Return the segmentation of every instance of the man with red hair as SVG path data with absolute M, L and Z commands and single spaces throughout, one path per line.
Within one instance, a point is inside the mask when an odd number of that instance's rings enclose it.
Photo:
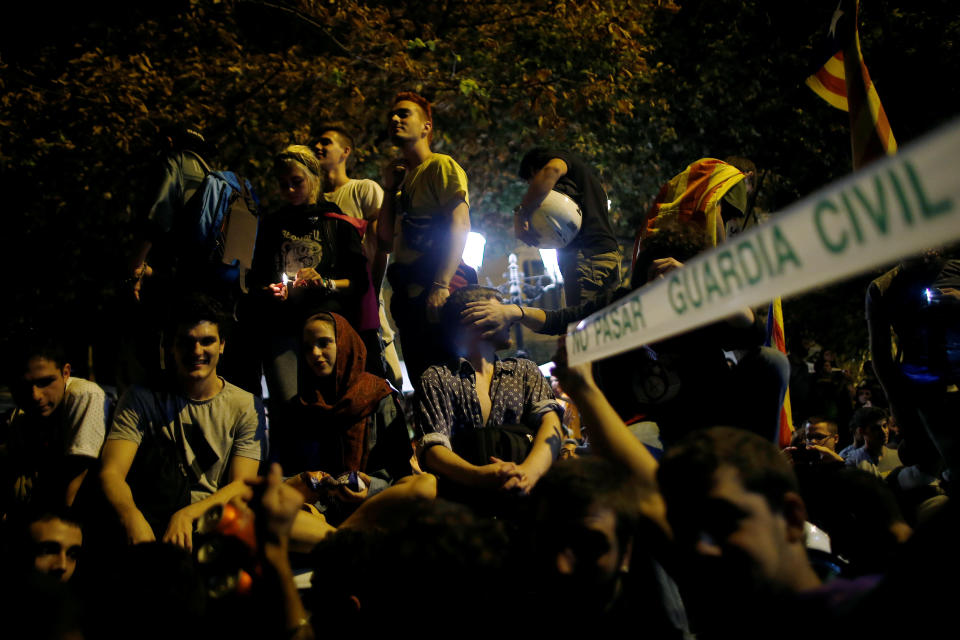
M 395 97 L 388 121 L 389 132 L 402 156 L 390 163 L 384 171 L 383 184 L 386 194 L 380 214 L 378 231 L 381 248 L 395 255 L 386 275 L 393 289 L 391 312 L 399 330 L 403 355 L 409 377 L 415 388 L 419 388 L 420 377 L 429 365 L 443 360 L 445 353 L 438 324 L 440 310 L 452 290 L 476 282 L 476 273 L 462 262 L 461 258 L 470 227 L 467 177 L 460 165 L 447 155 L 432 152 L 433 116 L 430 103 L 415 92 L 400 92 Z

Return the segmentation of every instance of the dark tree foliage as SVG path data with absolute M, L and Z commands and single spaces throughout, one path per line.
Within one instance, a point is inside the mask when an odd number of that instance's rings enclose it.
M 514 246 L 509 214 L 523 190 L 515 175 L 520 156 L 531 145 L 549 143 L 573 149 L 597 165 L 608 187 L 618 233 L 627 240 L 662 182 L 701 156 L 749 155 L 766 175 L 759 207 L 771 213 L 851 170 L 846 115 L 825 105 L 802 82 L 829 54 L 818 49 L 836 1 L 818 0 L 802 3 L 719 0 L 480 2 L 468 1 L 180 0 L 136 5 L 94 1 L 56 9 L 24 2 L 7 7 L 0 31 L 0 166 L 5 212 L 1 251 L 6 296 L 4 330 L 37 315 L 64 317 L 86 345 L 91 334 L 110 330 L 125 245 L 131 218 L 147 206 L 153 196 L 158 124 L 168 120 L 200 123 L 219 150 L 215 163 L 251 177 L 269 208 L 277 203 L 269 170 L 272 155 L 287 142 L 305 140 L 320 121 L 343 121 L 355 129 L 358 147 L 355 175 L 377 177 L 380 165 L 395 153 L 384 133 L 384 114 L 396 90 L 417 89 L 436 103 L 436 150 L 456 156 L 470 176 L 473 226 L 488 235 L 488 248 L 498 252 Z M 956 113 L 959 17 L 951 1 L 863 0 L 861 37 L 867 62 L 901 146 Z M 829 299 L 830 314 L 850 322 L 821 322 L 825 292 L 788 303 L 787 336 L 807 326 L 841 350 L 862 346 L 862 281 Z

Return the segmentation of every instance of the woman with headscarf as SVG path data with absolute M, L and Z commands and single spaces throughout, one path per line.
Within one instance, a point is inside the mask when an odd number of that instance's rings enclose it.
M 341 315 L 328 313 L 319 313 L 307 318 L 302 331 L 302 353 L 303 367 L 299 395 L 290 403 L 287 423 L 270 435 L 274 457 L 289 472 L 304 471 L 300 478 L 304 486 L 314 489 L 312 497 L 326 509 L 328 520 L 336 521 L 350 512 L 354 506 L 410 473 L 411 444 L 404 417 L 395 392 L 384 379 L 364 371 L 366 348 L 358 335 Z

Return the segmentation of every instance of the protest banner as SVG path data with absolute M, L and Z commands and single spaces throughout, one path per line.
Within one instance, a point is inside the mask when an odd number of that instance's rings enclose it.
M 892 261 L 960 239 L 960 179 L 956 174 L 960 151 L 960 119 L 955 120 L 892 155 L 833 183 L 772 216 L 770 220 L 698 256 L 686 264 L 568 328 L 566 344 L 571 365 L 607 357 L 720 320 L 746 307 L 765 304 L 778 295 L 786 297 L 840 280 Z

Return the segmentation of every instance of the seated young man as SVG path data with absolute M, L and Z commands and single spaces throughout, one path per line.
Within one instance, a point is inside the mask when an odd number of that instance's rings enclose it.
M 838 606 L 849 596 L 854 596 L 873 585 L 838 579 L 823 589 L 806 550 L 807 507 L 799 492 L 798 482 L 788 462 L 772 443 L 752 433 L 729 427 L 715 427 L 693 433 L 665 453 L 657 477 L 665 500 L 669 522 L 684 561 L 678 579 L 690 608 L 706 627 L 725 637 L 735 629 L 742 638 L 769 634 L 769 627 L 803 606 L 804 619 L 792 621 L 784 635 L 794 638 L 819 627 L 839 612 Z M 729 616 L 731 610 L 751 602 L 749 620 Z
M 0 438 L 0 474 L 3 484 L 0 488 L 0 509 L 3 513 L 28 505 L 58 508 L 71 507 L 90 466 L 98 459 L 104 439 L 109 406 L 104 391 L 94 383 L 71 375 L 71 366 L 66 360 L 62 348 L 51 339 L 43 337 L 29 337 L 18 344 L 9 358 L 8 380 L 17 406 L 2 425 L 4 433 Z
M 102 455 L 101 485 L 131 544 L 159 539 L 191 548 L 194 521 L 215 504 L 224 503 L 244 490 L 243 480 L 255 478 L 266 450 L 264 413 L 260 401 L 217 375 L 218 361 L 225 348 L 225 319 L 217 303 L 200 296 L 188 299 L 176 307 L 168 325 L 174 364 L 171 378 L 164 389 L 154 390 L 134 386 L 121 398 Z
M 83 541 L 83 535 L 80 523 L 65 510 L 60 510 L 36 512 L 24 521 L 26 530 L 23 539 L 29 549 L 27 559 L 36 571 L 47 574 L 63 582 L 68 582 L 73 576 L 77 567 Z
M 855 432 L 855 437 L 863 441 L 864 445 L 847 452 L 843 457 L 846 465 L 859 468 L 877 477 L 883 477 L 893 469 L 900 466 L 900 459 L 896 449 L 886 448 L 889 434 L 888 421 L 889 417 L 885 409 L 877 407 L 862 407 L 855 412 L 850 423 Z
M 416 413 L 422 464 L 426 469 L 458 485 L 481 489 L 505 489 L 527 493 L 552 464 L 558 453 L 562 440 L 560 421 L 562 409 L 555 399 L 550 386 L 534 362 L 520 358 L 498 359 L 495 351 L 509 346 L 509 328 L 484 338 L 482 329 L 462 322 L 461 316 L 469 303 L 480 300 L 501 303 L 499 292 L 489 288 L 470 286 L 453 292 L 443 308 L 442 321 L 457 360 L 428 368 L 421 379 L 422 393 L 418 394 Z M 502 460 L 490 453 L 512 451 L 512 460 Z

